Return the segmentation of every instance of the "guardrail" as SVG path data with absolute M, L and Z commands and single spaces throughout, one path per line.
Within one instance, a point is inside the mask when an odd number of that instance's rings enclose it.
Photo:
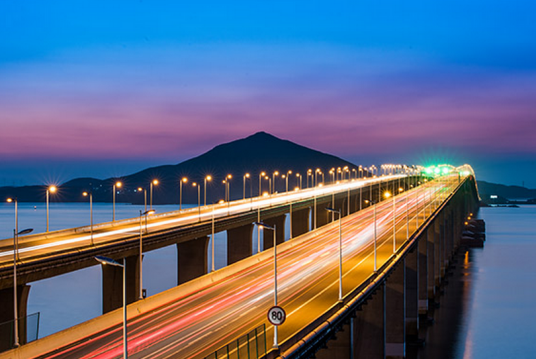
M 34 341 L 38 339 L 39 329 L 40 311 L 24 317 L 18 318 L 19 338 L 20 344 L 25 344 Z M 6 322 L 0 323 L 0 352 L 15 348 L 14 347 L 14 324 L 15 320 L 11 320 Z M 26 333 L 24 335 L 19 333 Z
M 262 325 L 254 329 L 245 335 L 231 342 L 208 356 L 204 359 L 256 359 L 260 358 L 266 354 L 266 335 L 265 324 Z

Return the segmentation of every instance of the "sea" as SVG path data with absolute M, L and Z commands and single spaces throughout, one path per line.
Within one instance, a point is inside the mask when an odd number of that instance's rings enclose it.
M 522 205 L 517 208 L 500 207 L 480 209 L 478 214 L 486 223 L 486 240 L 484 248 L 475 248 L 459 252 L 454 266 L 449 271 L 446 285 L 442 288 L 439 308 L 435 309 L 433 324 L 428 325 L 425 332 L 426 344 L 418 348 L 408 345 L 408 358 L 432 359 L 536 358 L 536 241 L 536 206 Z M 93 318 L 102 314 L 101 270 L 99 264 L 85 269 L 32 283 L 28 301 L 28 314 L 40 312 L 39 337 L 43 337 Z M 176 286 L 177 280 L 177 258 L 175 245 L 144 253 L 144 283 L 149 296 Z M 89 203 L 50 203 L 50 230 L 84 226 L 90 223 Z M 19 203 L 19 230 L 33 227 L 35 232 L 43 232 L 46 228 L 46 208 L 44 203 Z M 0 207 L 0 238 L 12 238 L 14 225 L 14 204 L 4 202 Z M 226 232 L 215 234 L 215 265 L 217 269 L 226 265 Z M 108 203 L 93 203 L 93 223 L 103 222 L 112 220 L 112 205 Z M 116 203 L 116 219 L 134 218 L 144 206 Z M 177 210 L 177 205 L 153 206 L 158 213 Z M 256 241 L 252 242 L 256 253 Z

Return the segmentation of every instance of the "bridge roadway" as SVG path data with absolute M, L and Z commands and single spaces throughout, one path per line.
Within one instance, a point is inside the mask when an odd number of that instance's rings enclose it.
M 295 211 L 303 208 L 314 207 L 313 202 L 321 199 L 325 202 L 330 199 L 333 193 L 343 195 L 350 191 L 371 186 L 377 188 L 378 184 L 399 179 L 406 179 L 407 175 L 391 175 L 374 178 L 367 178 L 318 187 L 254 198 L 198 207 L 186 210 L 149 215 L 145 226 L 145 217 L 142 221 L 144 251 L 149 251 L 173 244 L 186 241 L 211 234 L 211 219 L 214 217 L 216 233 L 231 228 L 251 223 L 257 220 L 257 211 L 261 210 L 263 219 L 273 216 L 285 214 L 291 202 Z M 19 283 L 28 283 L 94 265 L 93 255 L 103 255 L 120 258 L 138 254 L 140 223 L 139 217 L 130 219 L 94 225 L 92 236 L 89 226 L 19 237 L 19 260 L 18 269 Z M 0 289 L 12 287 L 13 259 L 13 238 L 0 240 Z
M 273 331 L 266 318 L 266 312 L 273 303 L 273 251 L 265 251 L 230 266 L 144 300 L 129 305 L 128 315 L 129 321 L 128 330 L 129 354 L 130 358 L 202 358 L 262 323 L 267 324 L 267 348 L 271 347 Z M 278 245 L 278 266 L 279 304 L 287 311 L 287 321 L 279 328 L 279 339 L 283 342 L 336 304 L 338 297 L 339 225 L 335 222 Z M 377 268 L 387 261 L 393 253 L 425 220 L 458 185 L 458 175 L 434 180 L 409 191 L 397 195 L 394 199 L 381 202 L 376 206 L 377 250 Z M 116 310 L 93 320 L 28 344 L 14 351 L 0 354 L 0 358 L 74 358 L 119 358 L 122 354 L 121 310 Z M 347 294 L 374 272 L 374 205 L 342 219 L 343 257 L 343 294 Z M 396 234 L 393 246 L 393 223 L 395 223 Z

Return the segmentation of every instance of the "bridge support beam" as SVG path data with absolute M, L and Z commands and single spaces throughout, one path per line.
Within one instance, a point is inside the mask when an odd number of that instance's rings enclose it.
M 405 259 L 400 259 L 398 264 L 387 280 L 386 287 L 386 333 L 385 357 L 393 359 L 396 358 L 405 358 L 406 350 L 405 342 L 406 336 L 406 326 L 405 322 L 406 316 L 406 297 L 405 286 L 406 268 Z
M 362 307 L 362 311 L 358 311 L 355 321 L 355 336 L 358 340 L 355 341 L 355 347 L 354 358 L 385 358 L 386 328 L 386 287 L 384 282 L 376 291 L 372 298 L 368 299 L 367 304 Z
M 419 321 L 418 323 L 419 311 L 419 248 L 417 247 L 406 256 L 406 301 L 406 341 L 415 341 L 418 339 Z
M 428 301 L 429 295 L 428 291 L 429 279 L 429 268 L 428 245 L 429 243 L 427 238 L 428 230 L 418 238 L 419 263 L 418 266 L 419 280 L 418 293 L 419 291 L 418 303 L 419 317 L 426 317 L 428 313 Z
M 327 224 L 331 221 L 332 215 L 332 213 L 328 212 L 325 208 L 329 206 L 331 202 L 331 198 L 329 202 L 327 202 L 317 203 L 316 208 L 316 228 L 319 228 Z
M 319 351 L 315 354 L 315 359 L 330 359 L 334 358 L 341 359 L 354 359 L 351 352 L 353 347 L 353 342 L 356 338 L 352 338 L 352 334 L 351 324 L 344 324 L 341 331 L 337 332 L 335 338 L 327 342 L 327 347 Z
M 110 312 L 123 306 L 123 268 L 109 265 L 101 265 L 102 271 L 102 310 L 103 314 Z M 127 304 L 137 301 L 139 297 L 139 257 L 138 255 L 126 257 L 126 296 Z M 122 264 L 122 260 L 118 261 Z
M 14 288 L 8 288 L 0 290 L 0 301 L 2 304 L 0 307 L 0 323 L 12 322 L 9 324 L 0 325 L 0 352 L 12 348 L 14 343 L 14 332 L 13 328 L 14 312 Z M 17 304 L 18 328 L 19 344 L 26 344 L 27 340 L 26 321 L 22 319 L 27 316 L 27 305 L 30 288 L 30 285 L 17 285 Z
M 292 215 L 292 238 L 293 238 L 308 232 L 310 225 L 310 208 L 301 209 L 293 212 Z
M 435 240 L 434 242 L 435 234 L 433 223 L 426 231 L 427 250 L 428 268 L 427 272 L 428 280 L 427 282 L 428 294 L 427 298 L 429 302 L 431 301 L 435 301 L 436 288 L 436 284 L 435 280 L 436 276 L 436 267 L 435 263 L 436 261 Z
M 248 257 L 252 255 L 253 248 L 252 246 L 252 242 L 253 224 L 249 224 L 244 226 L 227 230 L 227 265 L 234 263 Z
M 283 243 L 285 239 L 285 225 L 286 217 L 285 215 L 279 216 L 266 219 L 263 222 L 268 225 L 273 227 L 275 224 L 277 233 L 276 234 L 277 244 Z M 270 230 L 264 230 L 263 239 L 263 251 L 273 247 L 273 237 L 274 233 Z
M 198 238 L 177 244 L 178 264 L 178 285 L 199 277 L 207 273 L 207 253 L 209 240 L 208 236 Z

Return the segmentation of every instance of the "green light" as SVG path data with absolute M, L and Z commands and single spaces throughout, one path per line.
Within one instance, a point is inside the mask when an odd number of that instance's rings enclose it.
M 434 170 L 435 173 L 438 174 L 439 174 L 441 170 L 440 169 L 439 167 L 436 167 Z
M 431 174 L 433 170 L 432 167 L 429 167 L 425 169 L 425 173 L 427 174 Z
M 451 170 L 447 167 L 443 167 L 443 170 L 442 170 L 444 174 L 448 174 L 450 171 Z

